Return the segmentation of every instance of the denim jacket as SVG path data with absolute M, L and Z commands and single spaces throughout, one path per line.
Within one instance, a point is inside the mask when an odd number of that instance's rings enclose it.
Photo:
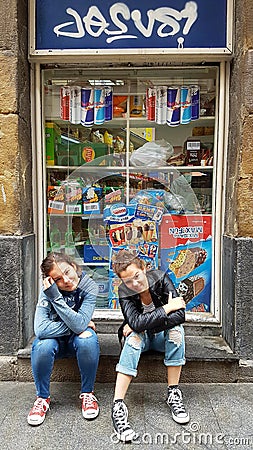
M 145 330 L 148 330 L 152 333 L 156 333 L 171 328 L 184 322 L 185 320 L 185 309 L 180 309 L 172 312 L 167 315 L 162 306 L 168 303 L 168 298 L 170 291 L 172 294 L 172 298 L 177 297 L 177 292 L 171 280 L 167 274 L 160 270 L 151 270 L 146 273 L 149 286 L 149 291 L 151 295 L 155 308 L 152 312 L 143 313 L 143 309 L 140 298 L 140 295 L 130 289 L 123 283 L 119 287 L 119 300 L 122 312 L 125 320 L 118 331 L 119 340 L 121 341 L 123 332 L 123 328 L 126 323 L 136 332 L 139 333 Z
M 78 335 L 85 330 L 92 317 L 95 307 L 96 299 L 98 292 L 98 285 L 87 275 L 83 272 L 76 290 L 70 292 L 64 291 L 60 291 L 55 283 L 45 290 L 41 289 L 35 313 L 34 326 L 35 335 L 40 339 L 59 337 L 69 335 L 73 333 Z

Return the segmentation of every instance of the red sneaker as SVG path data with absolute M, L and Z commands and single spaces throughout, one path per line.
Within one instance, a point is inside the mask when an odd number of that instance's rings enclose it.
M 82 399 L 82 414 L 84 418 L 90 420 L 94 419 L 98 416 L 99 412 L 99 408 L 97 400 L 93 393 L 89 393 L 83 393 L 80 395 L 80 399 Z
M 29 413 L 27 418 L 28 424 L 35 426 L 42 424 L 44 422 L 46 414 L 49 408 L 50 400 L 50 396 L 46 399 L 40 398 L 42 397 L 37 397 L 36 401 L 35 401 L 33 406 Z

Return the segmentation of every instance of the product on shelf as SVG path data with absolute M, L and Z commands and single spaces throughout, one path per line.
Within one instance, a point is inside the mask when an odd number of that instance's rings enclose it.
M 142 117 L 143 115 L 143 96 L 141 95 L 133 95 L 135 96 L 130 96 L 130 117 Z
M 71 95 L 70 87 L 68 86 L 64 86 L 60 88 L 60 109 L 61 119 L 64 120 L 69 121 L 70 119 L 70 93 Z
M 195 85 L 191 86 L 191 100 L 192 104 L 191 113 L 191 120 L 195 120 L 199 119 L 200 113 L 200 91 L 199 86 Z
M 87 186 L 83 188 L 83 214 L 88 214 L 86 215 L 93 214 L 100 214 L 100 201 L 102 198 L 102 187 L 95 185 L 90 185 L 92 186 Z
M 81 183 L 77 181 L 68 181 L 65 185 L 65 212 L 68 214 L 82 214 L 82 205 L 83 189 Z
M 180 88 L 177 86 L 172 86 L 168 88 L 167 95 L 167 124 L 172 127 L 177 126 L 180 124 L 181 99 L 180 98 Z
M 125 113 L 126 115 L 127 107 L 127 96 L 117 95 L 113 95 L 113 117 L 124 117 Z
M 94 91 L 94 124 L 96 125 L 100 125 L 104 123 L 105 119 L 105 93 L 103 88 L 95 88 Z
M 167 118 L 167 87 L 165 86 L 160 86 L 156 88 L 156 103 L 155 120 L 157 124 L 166 124 Z
M 69 119 L 72 124 L 80 124 L 81 122 L 81 88 L 78 86 L 71 86 L 70 91 L 70 119 Z
M 46 161 L 47 165 L 54 165 L 56 162 L 56 152 L 58 147 L 61 143 L 61 130 L 59 126 L 52 122 L 46 122 L 45 125 L 45 133 L 46 155 Z
M 48 200 L 48 213 L 51 214 L 64 214 L 65 210 L 65 196 L 64 187 L 60 186 L 48 186 L 47 196 Z
M 180 123 L 182 124 L 186 124 L 190 123 L 192 116 L 192 112 L 191 93 L 191 88 L 188 86 L 182 86 L 181 89 L 181 94 L 180 101 L 181 105 L 180 114 Z
M 112 120 L 113 116 L 113 92 L 112 87 L 108 86 L 105 86 L 104 91 L 105 89 L 105 121 L 109 121 Z

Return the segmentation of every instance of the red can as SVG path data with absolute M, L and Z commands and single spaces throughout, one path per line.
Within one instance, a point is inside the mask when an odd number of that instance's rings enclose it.
M 151 87 L 152 88 L 148 88 L 146 94 L 146 108 L 147 120 L 151 121 L 155 121 L 156 102 L 156 89 Z
M 70 120 L 70 98 L 71 90 L 69 86 L 65 86 L 60 88 L 60 101 L 61 115 L 61 119 L 64 120 Z

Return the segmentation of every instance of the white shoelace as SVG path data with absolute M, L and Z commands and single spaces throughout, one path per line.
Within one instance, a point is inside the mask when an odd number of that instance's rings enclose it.
M 170 393 L 168 397 L 168 402 L 173 408 L 177 414 L 180 413 L 186 413 L 184 405 L 182 401 L 182 395 L 179 389 L 173 389 Z
M 117 404 L 116 402 L 113 408 L 113 417 L 115 420 L 117 424 L 117 426 L 120 432 L 127 430 L 125 429 L 130 429 L 130 427 L 127 421 L 128 415 L 127 410 L 123 403 L 118 402 Z
M 46 411 L 49 409 L 49 405 L 46 400 L 42 398 L 38 398 L 34 403 L 32 410 L 33 413 L 39 413 L 41 410 Z
M 86 408 L 89 408 L 94 407 L 93 402 L 97 402 L 97 400 L 95 396 L 91 393 L 86 394 L 86 393 L 80 395 L 80 398 L 83 399 L 84 403 Z

